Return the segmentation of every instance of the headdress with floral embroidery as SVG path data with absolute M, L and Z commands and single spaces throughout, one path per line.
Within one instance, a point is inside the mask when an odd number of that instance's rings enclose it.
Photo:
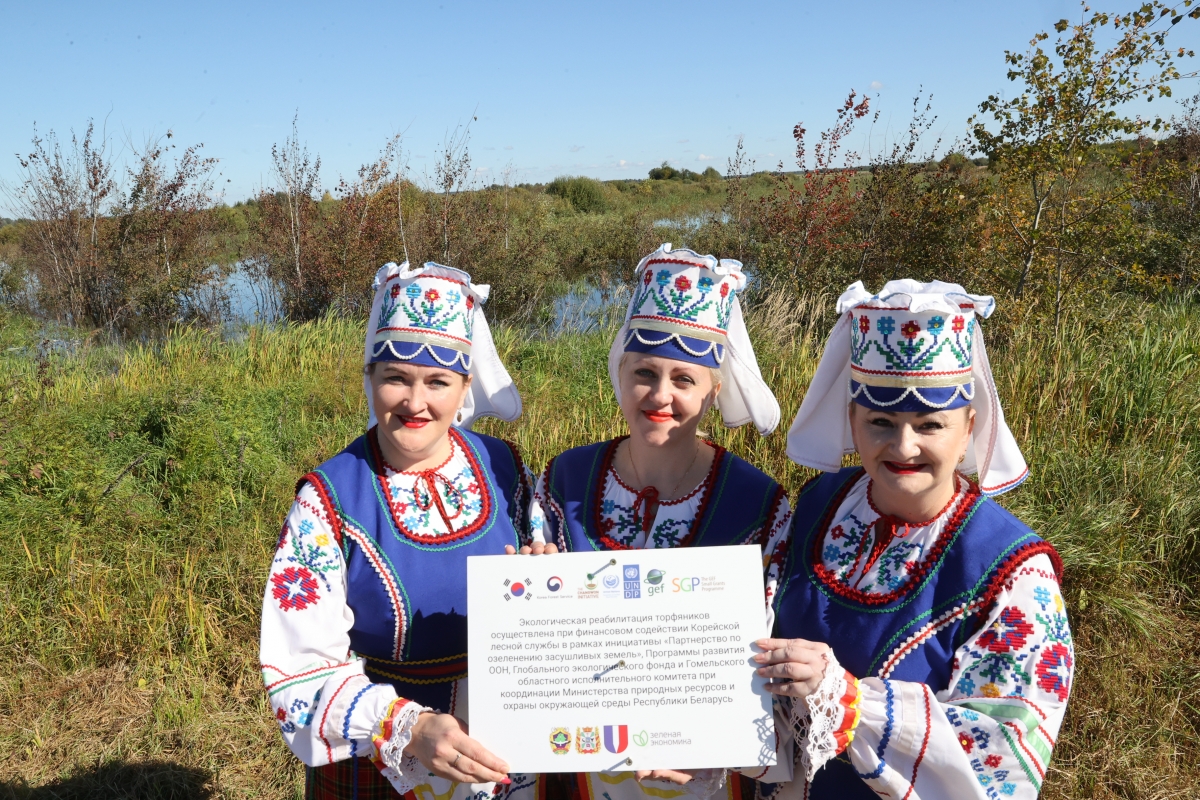
M 788 455 L 796 463 L 828 471 L 840 469 L 843 455 L 854 451 L 846 408 L 849 401 L 877 410 L 902 412 L 951 409 L 971 405 L 976 411 L 975 430 L 962 469 L 978 473 L 983 492 L 995 495 L 1016 487 L 1029 475 L 1019 448 L 1005 422 L 985 348 L 979 321 L 992 315 L 994 298 L 969 294 L 959 285 L 935 281 L 926 284 L 907 279 L 889 282 L 874 296 L 857 281 L 838 299 L 839 320 L 831 334 L 816 373 L 788 435 Z
M 734 427 L 752 421 L 764 436 L 777 426 L 780 414 L 778 403 L 763 380 L 746 331 L 737 295 L 748 283 L 739 261 L 698 254 L 686 248 L 672 250 L 669 242 L 639 261 L 624 324 L 610 350 L 609 369 L 615 392 L 620 399 L 618 369 L 621 356 L 627 352 L 643 353 L 719 369 L 722 375 L 722 388 L 716 403 L 727 426 Z
M 472 421 L 480 416 L 496 416 L 509 422 L 521 414 L 521 402 L 515 386 L 497 354 L 482 307 L 490 292 L 490 286 L 472 284 L 470 276 L 461 270 L 431 262 L 412 270 L 406 262 L 398 266 L 391 262 L 380 268 L 375 279 L 375 296 L 369 321 L 363 363 L 392 361 L 444 368 L 472 377 L 472 385 L 456 424 L 469 428 Z M 370 424 L 375 425 L 373 403 L 370 410 Z M 370 402 L 369 379 L 363 384 Z

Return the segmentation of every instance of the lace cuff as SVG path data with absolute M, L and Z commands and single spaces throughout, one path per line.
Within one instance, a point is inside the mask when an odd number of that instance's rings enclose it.
M 689 793 L 700 800 L 707 800 L 723 788 L 726 780 L 727 770 L 723 769 L 701 769 L 693 771 L 693 779 L 683 786 Z
M 411 741 L 413 728 L 420 714 L 431 709 L 398 697 L 390 706 L 386 715 L 379 725 L 379 731 L 372 739 L 378 754 L 377 765 L 383 775 L 401 795 L 405 794 L 424 781 L 429 773 L 416 757 L 405 755 L 403 751 Z
M 853 738 L 859 719 L 859 681 L 839 664 L 831 651 L 825 654 L 826 668 L 816 691 L 799 702 L 793 701 L 789 722 L 794 731 L 799 763 L 808 782 L 812 781 L 815 774 L 823 765 L 845 749 Z

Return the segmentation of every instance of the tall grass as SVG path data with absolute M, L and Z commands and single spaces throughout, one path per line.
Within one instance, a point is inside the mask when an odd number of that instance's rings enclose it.
M 179 332 L 156 347 L 84 347 L 69 355 L 39 355 L 35 329 L 26 319 L 0 318 L 0 793 L 51 784 L 81 795 L 143 775 L 149 796 L 287 797 L 299 794 L 300 769 L 281 744 L 259 687 L 257 618 L 266 568 L 297 477 L 360 433 L 367 413 L 361 390 L 359 323 L 331 318 L 293 327 L 253 328 L 235 342 L 199 332 Z M 1094 315 L 1067 319 L 1056 336 L 1033 309 L 1011 306 L 986 330 L 1007 416 L 1034 471 L 1031 480 L 1001 501 L 1056 545 L 1066 561 L 1064 586 L 1077 639 L 1077 683 L 1045 792 L 1046 797 L 1179 797 L 1200 785 L 1200 694 L 1194 674 L 1200 659 L 1200 617 L 1194 588 L 1200 576 L 1200 319 L 1194 306 L 1112 298 Z M 527 412 L 518 423 L 483 422 L 481 430 L 515 440 L 534 469 L 566 447 L 614 435 L 623 429 L 604 367 L 612 323 L 590 331 L 545 338 L 498 326 L 497 343 L 522 392 Z M 779 397 L 787 426 L 811 377 L 832 313 L 818 297 L 797 305 L 766 291 L 748 316 L 764 375 Z M 706 422 L 714 438 L 796 489 L 809 473 L 785 460 L 782 431 L 764 439 L 746 428 L 728 432 L 714 417 Z

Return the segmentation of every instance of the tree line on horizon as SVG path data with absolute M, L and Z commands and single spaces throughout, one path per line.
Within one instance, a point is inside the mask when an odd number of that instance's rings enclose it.
M 179 324 L 216 324 L 229 313 L 225 279 L 237 269 L 273 288 L 288 319 L 300 322 L 330 313 L 363 314 L 375 270 L 385 261 L 438 261 L 463 268 L 493 287 L 489 308 L 496 318 L 523 323 L 542 319 L 555 295 L 583 279 L 604 287 L 627 274 L 642 256 L 664 241 L 741 260 L 759 280 L 799 293 L 835 293 L 859 278 L 874 288 L 894 277 L 953 279 L 972 290 L 1028 299 L 1059 322 L 1065 310 L 1101 292 L 1185 292 L 1195 285 L 1200 193 L 1200 93 L 1169 120 L 1135 114 L 1132 102 L 1171 96 L 1172 87 L 1191 77 L 1177 66 L 1193 53 L 1167 44 L 1171 29 L 1200 15 L 1189 0 L 1179 9 L 1154 1 L 1125 14 L 1082 11 L 1080 19 L 1034 35 L 1026 51 L 1004 53 L 1014 92 L 988 97 L 968 124 L 969 136 L 945 146 L 927 139 L 935 121 L 930 98 L 917 95 L 908 127 L 892 144 L 864 161 L 846 146 L 852 134 L 879 119 L 869 100 L 851 91 L 832 125 L 813 141 L 802 123 L 794 127 L 795 163 L 759 171 L 739 142 L 723 176 L 710 166 L 701 174 L 662 163 L 640 181 L 563 176 L 547 184 L 476 183 L 465 128 L 448 138 L 421 184 L 406 171 L 400 138 L 386 142 L 377 159 L 325 190 L 319 182 L 320 159 L 302 143 L 296 119 L 286 140 L 272 148 L 272 185 L 233 207 L 215 203 L 215 163 L 198 145 L 180 147 L 169 134 L 135 150 L 132 167 L 120 174 L 107 142 L 89 125 L 81 137 L 34 136 L 20 184 L 4 188 L 19 219 L 0 224 L 0 305 L 112 334 L 156 334 Z

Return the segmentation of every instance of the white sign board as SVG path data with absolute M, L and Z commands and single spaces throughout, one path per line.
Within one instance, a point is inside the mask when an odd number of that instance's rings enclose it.
M 752 641 L 767 635 L 761 549 L 754 545 L 468 558 L 469 734 L 520 772 L 577 772 L 765 766 L 775 764 L 775 738 L 770 695 L 754 671 Z

